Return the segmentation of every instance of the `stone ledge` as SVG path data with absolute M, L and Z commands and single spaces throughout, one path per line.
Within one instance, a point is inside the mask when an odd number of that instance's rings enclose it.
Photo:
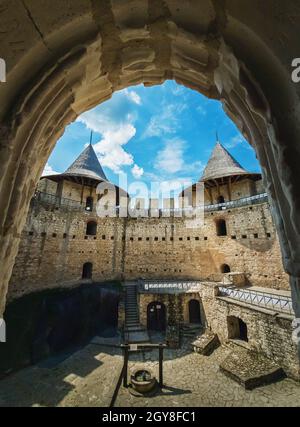
M 248 390 L 251 390 L 257 387 L 272 383 L 284 378 L 285 376 L 284 370 L 271 360 L 261 354 L 255 352 L 241 347 L 238 347 L 230 353 L 220 365 L 220 371 L 230 378 L 242 385 Z
M 294 316 L 288 313 L 277 312 L 277 311 L 263 307 L 262 307 L 255 305 L 248 304 L 244 302 L 229 297 L 217 296 L 216 299 L 225 302 L 225 303 L 243 307 L 250 310 L 255 311 L 274 317 L 281 318 L 292 321 L 294 318 Z
M 209 331 L 204 333 L 204 334 L 200 336 L 192 343 L 193 349 L 196 353 L 198 353 L 202 355 L 208 356 L 221 344 L 217 335 Z

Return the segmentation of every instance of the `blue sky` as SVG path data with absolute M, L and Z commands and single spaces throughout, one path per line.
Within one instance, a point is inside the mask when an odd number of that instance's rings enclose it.
M 246 169 L 255 172 L 260 170 L 254 151 L 244 139 L 236 127 L 224 112 L 220 102 L 208 99 L 200 94 L 177 84 L 173 81 L 167 81 L 163 85 L 146 88 L 141 85 L 129 88 L 115 93 L 110 100 L 83 114 L 73 123 L 67 127 L 64 134 L 58 141 L 46 165 L 45 173 L 62 172 L 74 161 L 89 141 L 91 129 L 93 132 L 93 145 L 108 179 L 118 185 L 119 175 L 125 173 L 129 184 L 138 179 L 149 185 L 153 182 L 177 181 L 186 183 L 198 181 L 215 144 L 217 131 L 221 142 L 229 151 Z

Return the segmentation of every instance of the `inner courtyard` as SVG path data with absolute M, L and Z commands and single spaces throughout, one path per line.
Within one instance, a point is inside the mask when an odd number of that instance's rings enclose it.
M 210 358 L 191 352 L 187 347 L 180 350 L 165 350 L 164 371 L 165 388 L 155 396 L 149 397 L 135 397 L 121 386 L 113 407 L 202 407 L 206 406 L 213 407 L 298 407 L 300 403 L 300 391 L 298 383 L 288 379 L 251 390 L 247 390 L 221 373 L 219 369 L 219 365 L 229 352 L 229 348 L 219 348 Z M 1 406 L 60 407 L 110 407 L 123 363 L 123 358 L 121 350 L 104 347 L 96 343 L 88 346 L 63 361 L 56 360 L 33 367 L 27 368 L 1 381 L 0 402 Z M 150 367 L 157 375 L 158 367 L 156 351 L 130 355 L 130 370 L 137 366 Z
M 125 0 L 43 0 L 0 0 L 0 229 L 0 406 L 196 407 L 201 406 L 300 406 L 300 331 L 300 265 L 299 104 L 300 89 L 297 73 L 299 6 L 296 1 L 245 0 L 243 8 L 238 0 Z

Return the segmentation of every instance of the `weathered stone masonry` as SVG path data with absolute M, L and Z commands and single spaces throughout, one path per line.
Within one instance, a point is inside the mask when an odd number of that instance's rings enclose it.
M 75 162 L 65 173 L 42 179 L 35 196 L 32 200 L 9 289 L 9 299 L 14 299 L 22 295 L 49 288 L 74 287 L 86 283 L 119 280 L 155 279 L 182 280 L 195 279 L 200 287 L 191 291 L 139 294 L 140 327 L 147 326 L 149 315 L 149 328 L 156 327 L 156 311 L 164 304 L 166 316 L 159 325 L 160 331 L 169 326 L 180 327 L 184 324 L 193 323 L 213 331 L 223 344 L 233 337 L 243 340 L 240 323 L 248 329 L 247 347 L 274 360 L 293 378 L 299 378 L 299 367 L 296 347 L 291 340 L 292 318 L 291 310 L 283 314 L 236 301 L 218 294 L 218 286 L 232 276 L 234 281 L 229 285 L 261 287 L 261 292 L 266 292 L 266 288 L 288 290 L 288 281 L 282 265 L 278 240 L 266 196 L 262 191 L 259 174 L 251 174 L 243 169 L 218 142 L 212 155 L 213 163 L 209 162 L 205 172 L 205 205 L 204 224 L 196 228 L 190 228 L 190 219 L 176 217 L 174 210 L 164 211 L 157 217 L 139 218 L 114 216 L 99 217 L 95 209 L 98 200 L 106 204 L 105 193 L 98 194 L 96 188 L 98 181 L 108 183 L 91 146 L 87 147 Z M 124 306 L 119 306 L 119 327 L 124 320 Z M 191 307 L 196 304 L 199 314 L 192 314 Z M 232 333 L 230 324 L 234 322 L 237 335 Z M 119 202 L 114 199 L 114 207 Z M 223 275 L 229 271 L 231 276 Z
M 184 218 L 97 218 L 94 213 L 69 209 L 62 206 L 58 209 L 40 203 L 32 206 L 22 237 L 20 247 L 9 288 L 9 298 L 44 288 L 73 285 L 81 281 L 83 264 L 87 262 L 93 263 L 93 280 L 98 281 L 116 279 L 159 278 L 185 278 L 207 280 L 222 280 L 221 266 L 227 263 L 232 271 L 244 272 L 250 285 L 288 289 L 288 280 L 282 266 L 280 250 L 278 241 L 267 203 L 206 214 L 204 226 L 199 229 L 187 229 Z M 227 236 L 216 236 L 216 221 L 219 217 L 225 219 L 227 226 Z M 97 221 L 97 235 L 93 236 L 86 236 L 86 223 L 91 220 Z
M 287 375 L 295 379 L 299 380 L 300 376 L 300 371 L 299 362 L 296 344 L 291 340 L 293 316 L 284 314 L 276 313 L 267 309 L 252 306 L 218 296 L 218 288 L 216 284 L 202 282 L 200 292 L 181 293 L 176 295 L 172 295 L 173 301 L 170 305 L 170 299 L 171 295 L 158 293 L 142 293 L 140 296 L 140 313 L 142 325 L 147 326 L 147 310 L 148 304 L 154 301 L 165 304 L 168 324 L 175 325 L 180 325 L 181 322 L 189 323 L 188 310 L 188 304 L 190 300 L 195 299 L 200 302 L 201 317 L 203 326 L 217 334 L 219 339 L 222 344 L 226 344 L 230 338 L 228 323 L 228 317 L 231 316 L 241 319 L 247 324 L 248 334 L 248 341 L 245 345 L 256 352 L 261 353 L 273 360 L 284 369 Z M 237 341 L 233 341 L 237 345 L 239 345 Z

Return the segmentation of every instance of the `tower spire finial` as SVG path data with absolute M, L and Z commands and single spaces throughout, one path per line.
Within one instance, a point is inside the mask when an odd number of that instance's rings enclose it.
M 93 131 L 94 130 L 91 130 L 90 139 L 90 145 L 92 145 Z
M 217 132 L 216 130 L 216 142 L 219 142 L 218 130 Z

